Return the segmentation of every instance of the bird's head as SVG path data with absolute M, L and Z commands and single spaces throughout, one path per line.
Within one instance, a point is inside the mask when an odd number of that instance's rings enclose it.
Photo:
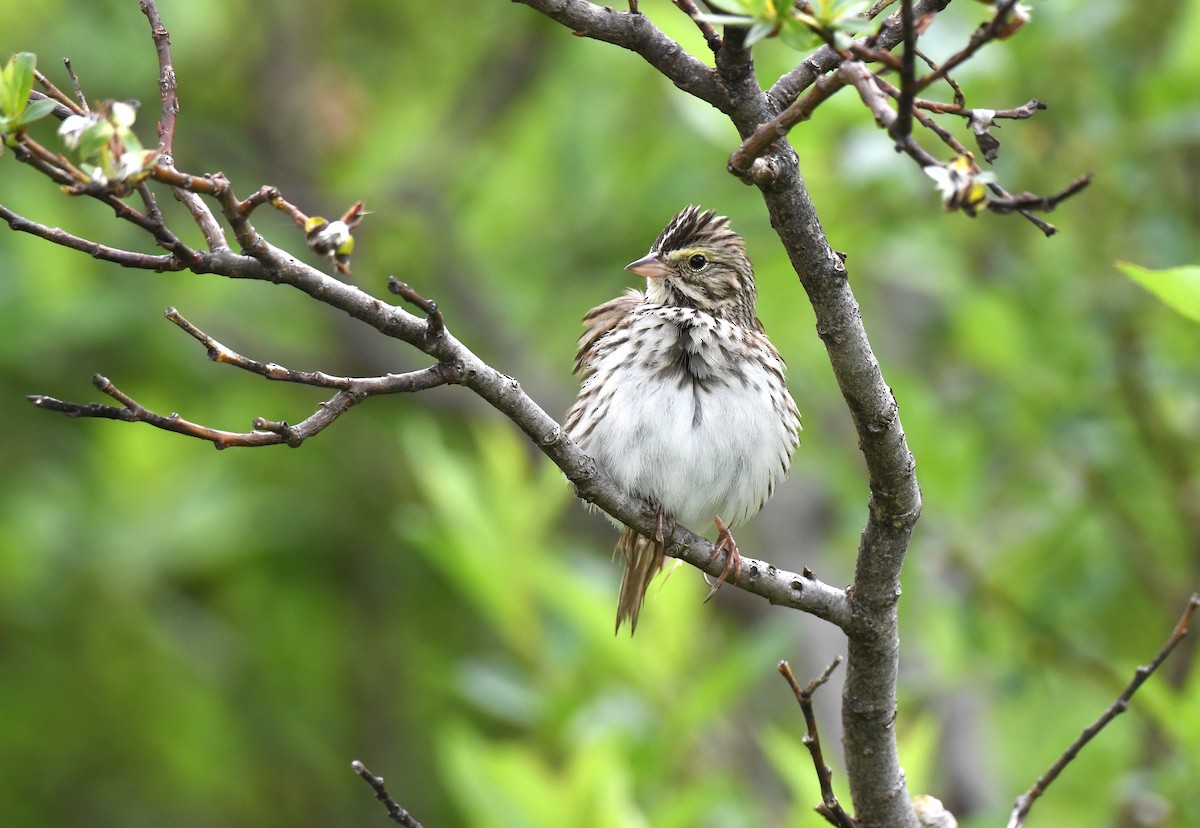
M 756 326 L 755 307 L 756 291 L 751 263 L 747 257 L 742 239 L 730 229 L 728 218 L 689 205 L 674 217 L 662 231 L 646 256 L 628 265 L 625 269 L 647 278 L 647 299 L 655 304 L 689 307 L 747 326 Z

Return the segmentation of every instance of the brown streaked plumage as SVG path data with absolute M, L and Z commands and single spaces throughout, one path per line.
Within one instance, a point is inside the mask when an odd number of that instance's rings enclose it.
M 717 586 L 741 564 L 737 549 L 721 518 L 736 526 L 758 512 L 786 474 L 798 440 L 799 416 L 784 381 L 784 364 L 755 315 L 756 287 L 742 239 L 730 229 L 727 218 L 690 206 L 675 216 L 659 235 L 647 255 L 626 268 L 647 278 L 646 292 L 632 290 L 591 310 L 584 318 L 585 330 L 579 341 L 574 370 L 581 380 L 580 394 L 565 419 L 568 435 L 610 472 L 621 488 L 656 505 L 662 520 L 697 527 L 713 522 L 719 527 L 718 551 L 726 550 L 726 569 Z M 665 562 L 661 531 L 648 539 L 623 526 L 617 547 L 627 562 L 617 611 L 617 628 L 627 620 L 635 631 L 647 586 Z

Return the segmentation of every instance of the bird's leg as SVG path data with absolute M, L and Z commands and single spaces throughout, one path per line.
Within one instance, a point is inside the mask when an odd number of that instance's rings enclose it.
M 714 524 L 718 531 L 716 543 L 710 561 L 724 550 L 726 554 L 725 563 L 721 574 L 704 600 L 706 602 L 712 598 L 732 573 L 735 579 L 740 576 L 741 564 L 741 556 L 734 539 L 728 528 L 718 516 L 714 516 Z

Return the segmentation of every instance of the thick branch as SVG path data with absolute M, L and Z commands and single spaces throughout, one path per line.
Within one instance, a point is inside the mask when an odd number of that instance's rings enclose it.
M 638 54 L 679 88 L 723 111 L 727 110 L 730 104 L 729 96 L 721 87 L 713 70 L 684 50 L 681 45 L 666 35 L 644 15 L 618 11 L 583 0 L 518 0 L 567 27 L 576 35 L 614 44 Z
M 898 645 L 896 606 L 899 594 L 899 574 L 921 504 L 913 460 L 900 423 L 896 403 L 874 357 L 840 257 L 830 248 L 799 172 L 796 155 L 784 137 L 770 145 L 770 155 L 762 158 L 766 171 L 752 177 L 762 192 L 772 221 L 814 308 L 818 334 L 825 344 L 834 373 L 854 421 L 870 477 L 870 507 L 859 550 L 854 586 L 849 594 L 848 657 L 843 713 L 848 774 L 859 825 L 865 828 L 915 828 L 916 821 L 899 766 L 894 730 Z M 723 54 L 741 43 L 733 42 L 737 29 L 729 31 L 718 59 L 723 83 L 735 85 L 740 99 L 724 107 L 741 136 L 751 136 L 776 110 L 763 90 L 747 82 L 749 60 Z M 606 511 L 649 536 L 653 515 L 645 512 L 636 523 L 597 500 Z M 576 3 L 529 3 L 539 9 L 580 6 Z M 558 463 L 571 477 L 573 466 Z M 586 490 L 573 478 L 585 499 Z M 546 12 L 565 23 L 557 12 Z M 743 565 L 743 574 L 754 569 Z
M 908 448 L 895 401 L 875 359 L 841 258 L 830 248 L 796 165 L 794 153 L 785 142 L 775 157 L 789 158 L 777 183 L 763 192 L 771 218 L 807 293 L 816 316 L 817 332 L 825 345 L 834 374 L 854 422 L 869 475 L 870 498 L 868 516 L 859 545 L 854 581 L 850 594 L 851 623 L 847 629 L 847 671 L 843 694 L 844 745 L 848 779 L 859 828 L 914 828 L 915 821 L 898 758 L 894 729 L 899 643 L 896 608 L 900 592 L 899 574 L 922 503 L 913 458 Z

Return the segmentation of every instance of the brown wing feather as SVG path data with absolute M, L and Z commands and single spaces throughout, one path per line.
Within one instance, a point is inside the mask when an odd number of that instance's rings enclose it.
M 598 342 L 639 305 L 644 301 L 644 294 L 631 288 L 627 293 L 594 308 L 587 313 L 582 320 L 586 330 L 578 340 L 573 372 L 583 380 L 591 373 L 590 362 Z

